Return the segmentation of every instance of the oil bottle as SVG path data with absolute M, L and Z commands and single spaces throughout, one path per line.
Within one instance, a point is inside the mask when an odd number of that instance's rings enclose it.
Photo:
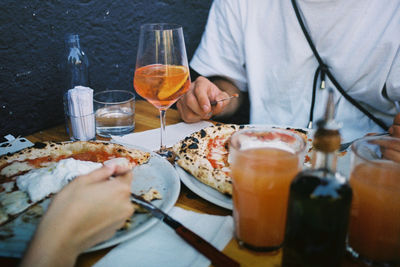
M 341 141 L 338 124 L 334 120 L 334 110 L 333 91 L 330 89 L 324 118 L 317 122 L 318 127 L 314 137 L 313 145 L 314 149 L 311 169 L 304 170 L 298 174 L 292 182 L 290 188 L 285 236 L 283 251 L 282 266 L 305 266 L 309 267 L 318 266 L 340 266 L 345 252 L 345 241 L 347 233 L 352 192 L 347 179 L 336 171 L 337 157 L 336 153 L 340 146 Z

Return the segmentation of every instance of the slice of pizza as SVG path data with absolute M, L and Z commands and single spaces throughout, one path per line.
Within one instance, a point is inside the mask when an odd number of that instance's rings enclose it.
M 172 147 L 178 157 L 177 164 L 202 182 L 214 188 L 224 194 L 232 195 L 232 181 L 229 175 L 230 170 L 228 161 L 229 147 L 229 140 L 232 134 L 238 130 L 246 127 L 232 124 L 216 124 L 194 133 Z
M 117 144 L 102 142 L 78 141 L 76 142 L 49 142 L 37 143 L 32 147 L 24 149 L 18 152 L 0 157 L 0 225 L 6 223 L 14 218 L 31 206 L 41 201 L 50 195 L 56 193 L 75 177 L 81 175 L 86 174 L 95 169 L 101 167 L 103 163 L 109 163 L 129 165 L 133 166 L 142 164 L 147 162 L 150 157 L 150 153 L 135 149 L 129 149 Z

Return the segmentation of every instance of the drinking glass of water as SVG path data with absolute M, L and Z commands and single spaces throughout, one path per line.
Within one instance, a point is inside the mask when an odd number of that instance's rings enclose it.
M 109 90 L 105 91 L 94 93 L 93 100 L 95 113 L 96 129 L 96 134 L 100 136 L 109 138 L 113 135 L 124 135 L 133 131 L 135 127 L 134 113 L 135 109 L 135 95 L 133 92 L 122 90 Z

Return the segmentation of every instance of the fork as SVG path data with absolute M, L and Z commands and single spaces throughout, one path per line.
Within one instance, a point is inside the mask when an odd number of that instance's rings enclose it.
M 361 138 L 356 138 L 358 139 L 355 139 L 351 141 L 346 143 L 342 143 L 340 146 L 339 151 L 340 152 L 346 151 L 354 142 L 360 139 Z M 386 132 L 385 133 L 381 133 L 372 135 L 370 136 L 385 136 L 390 134 Z

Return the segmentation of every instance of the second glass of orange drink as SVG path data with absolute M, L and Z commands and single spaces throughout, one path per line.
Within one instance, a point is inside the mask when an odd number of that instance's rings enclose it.
M 241 130 L 233 135 L 230 142 L 230 152 L 231 174 L 233 182 L 233 194 L 235 233 L 240 245 L 256 251 L 271 251 L 280 248 L 283 243 L 286 217 L 289 187 L 292 180 L 302 168 L 305 148 L 305 141 L 298 135 L 289 131 L 267 127 L 255 127 L 249 129 Z
M 163 156 L 168 156 L 168 151 L 165 146 L 165 118 L 166 110 L 172 105 L 189 90 L 190 82 L 190 78 L 184 39 L 182 27 L 180 25 L 164 23 L 157 23 L 153 24 L 145 24 L 141 26 L 140 31 L 139 42 L 134 79 L 134 87 L 137 93 L 159 109 L 161 125 L 160 147 L 159 154 Z
M 348 249 L 352 255 L 368 264 L 375 264 L 378 266 L 400 266 L 400 151 L 400 139 L 386 136 L 373 136 L 371 137 L 365 137 L 355 142 L 352 147 L 352 169 L 350 179 L 350 183 L 353 190 L 353 200 L 351 208 L 349 229 L 348 236 Z

